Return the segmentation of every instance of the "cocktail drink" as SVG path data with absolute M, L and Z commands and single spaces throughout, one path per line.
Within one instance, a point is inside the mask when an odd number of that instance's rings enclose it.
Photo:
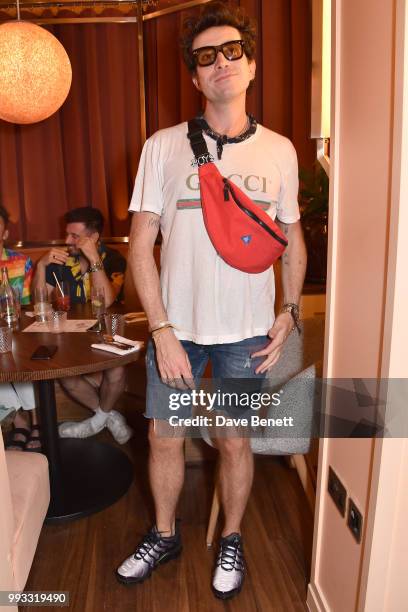
M 99 318 L 104 314 L 105 310 L 105 301 L 104 297 L 97 297 L 99 298 L 94 298 L 92 301 L 92 314 L 97 318 Z
M 55 305 L 57 310 L 66 312 L 70 310 L 70 295 L 57 295 L 55 301 Z
M 104 289 L 99 287 L 92 287 L 91 292 L 91 300 L 92 312 L 93 316 L 97 318 L 99 325 L 99 331 L 102 331 L 101 327 L 102 327 L 103 316 L 106 310 L 105 303 L 105 296 Z
M 66 312 L 70 310 L 70 289 L 68 281 L 59 281 L 59 285 L 55 287 L 54 294 L 54 301 L 55 309 L 59 311 L 64 311 Z

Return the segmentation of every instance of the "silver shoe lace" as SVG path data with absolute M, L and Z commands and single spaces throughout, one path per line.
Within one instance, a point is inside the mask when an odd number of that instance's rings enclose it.
M 234 569 L 237 571 L 244 571 L 243 556 L 241 544 L 240 540 L 237 539 L 231 542 L 223 540 L 221 542 L 219 554 L 217 561 L 216 566 L 221 568 L 226 571 L 233 571 Z

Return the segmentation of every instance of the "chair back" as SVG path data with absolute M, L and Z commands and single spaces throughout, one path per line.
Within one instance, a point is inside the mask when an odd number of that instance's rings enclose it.
M 0 530 L 1 534 L 0 541 L 0 591 L 14 590 L 16 588 L 12 564 L 12 551 L 14 531 L 14 519 L 10 483 L 3 441 L 0 427 L 0 497 L 1 501 L 0 506 Z M 13 609 L 17 610 L 17 606 Z
M 271 405 L 266 411 L 259 410 L 259 416 L 266 419 L 292 416 L 294 424 L 293 430 L 289 431 L 286 426 L 278 427 L 259 426 L 251 432 L 251 447 L 253 452 L 257 454 L 283 455 L 292 454 L 304 454 L 308 452 L 310 447 L 315 413 L 320 406 L 320 393 L 321 385 L 316 384 L 316 378 L 321 376 L 324 339 L 324 317 L 306 319 L 301 322 L 301 335 L 294 331 L 286 341 L 278 362 L 267 375 L 264 385 L 264 391 L 270 393 L 283 390 L 281 404 L 279 409 Z M 206 426 L 201 426 L 200 430 L 202 437 L 207 444 L 214 446 Z
M 275 455 L 288 454 L 306 454 L 310 448 L 315 416 L 318 412 L 321 404 L 321 386 L 316 379 L 321 376 L 324 340 L 324 317 L 317 317 L 303 320 L 301 324 L 302 333 L 293 332 L 285 343 L 279 361 L 270 371 L 265 381 L 265 386 L 269 392 L 280 392 L 281 403 L 279 407 L 271 406 L 267 409 L 266 419 L 272 419 L 287 418 L 286 424 L 279 426 L 271 425 L 276 421 L 270 421 L 251 437 L 251 447 L 254 453 Z

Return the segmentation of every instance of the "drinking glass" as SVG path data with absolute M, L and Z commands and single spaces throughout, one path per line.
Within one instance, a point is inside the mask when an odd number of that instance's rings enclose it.
M 6 353 L 12 351 L 12 330 L 10 327 L 1 325 L 3 326 L 0 326 L 0 353 Z
M 55 288 L 54 293 L 54 299 L 55 309 L 58 311 L 66 311 L 66 312 L 70 310 L 70 286 L 68 281 L 61 280 Z
M 12 286 L 12 290 L 14 295 L 16 314 L 18 319 L 20 318 L 21 314 L 21 307 L 22 291 L 20 286 Z
M 0 296 L 0 317 L 8 327 L 18 329 L 19 323 L 20 312 L 21 306 L 20 308 L 19 294 L 18 290 L 9 284 L 7 290 L 2 292 Z
M 124 315 L 118 314 L 112 313 L 114 314 L 105 314 L 105 323 L 106 333 L 112 337 L 116 335 L 116 334 L 123 335 L 124 331 L 125 320 Z
M 49 332 L 54 333 L 60 333 L 64 331 L 64 326 L 67 319 L 67 313 L 61 310 L 59 311 L 52 311 L 47 313 L 46 318 L 47 326 Z
M 98 332 L 102 330 L 102 324 L 103 316 L 105 312 L 105 293 L 103 287 L 91 287 L 91 298 L 92 312 L 93 316 L 97 318 L 99 326 Z
M 34 313 L 37 321 L 42 322 L 46 322 L 46 316 L 52 309 L 50 302 L 49 304 L 48 292 L 46 286 L 41 287 L 37 287 L 35 290 L 34 297 L 35 301 L 34 306 Z

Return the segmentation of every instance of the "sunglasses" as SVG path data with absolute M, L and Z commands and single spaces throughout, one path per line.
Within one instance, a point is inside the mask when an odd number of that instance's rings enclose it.
M 236 40 L 232 41 L 229 41 L 217 46 L 208 46 L 195 49 L 192 53 L 197 66 L 209 66 L 215 63 L 218 53 L 221 51 L 226 59 L 230 61 L 235 61 L 241 59 L 244 53 L 244 48 L 245 42 L 242 40 Z

